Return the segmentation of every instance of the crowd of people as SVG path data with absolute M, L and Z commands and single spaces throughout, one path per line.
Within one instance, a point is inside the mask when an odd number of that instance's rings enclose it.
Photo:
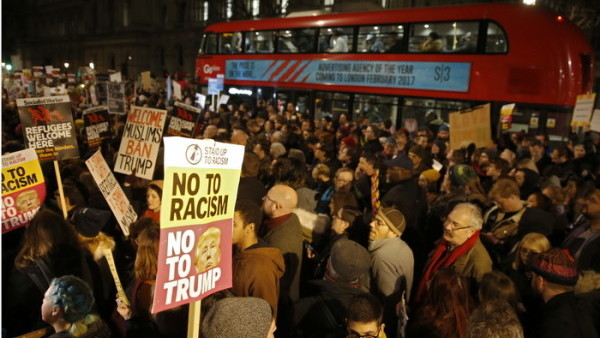
M 242 145 L 246 148 L 233 220 L 233 288 L 206 297 L 202 303 L 201 336 L 205 337 L 600 337 L 600 136 L 590 131 L 562 144 L 551 144 L 545 134 L 510 133 L 486 149 L 470 143 L 457 150 L 449 147 L 450 128 L 432 111 L 416 132 L 391 127 L 391 122 L 371 123 L 367 115 L 352 120 L 347 114 L 318 118 L 298 112 L 291 101 L 280 111 L 274 103 L 259 100 L 256 104 L 221 104 L 215 112 L 206 110 L 196 123 L 195 137 Z M 72 101 L 82 158 L 60 161 L 67 218 L 61 216 L 63 207 L 54 196 L 57 189 L 53 165 L 42 162 L 49 197 L 28 226 L 3 234 L 2 335 L 14 336 L 38 330 L 54 337 L 175 337 L 187 335 L 187 306 L 152 314 L 151 307 L 156 280 L 163 176 L 162 151 L 152 181 L 115 173 L 139 216 L 125 238 L 83 161 L 95 151 L 86 145 L 84 130 L 78 120 L 89 102 L 84 96 Z M 15 102 L 5 95 L 2 102 L 3 155 L 23 149 L 22 132 Z M 111 122 L 112 138 L 103 141 L 100 150 L 112 169 L 127 116 L 114 115 Z M 127 97 L 132 105 L 165 108 L 168 103 L 164 94 L 139 91 Z M 118 273 L 126 288 L 126 297 L 117 294 L 106 253 L 112 253 Z M 193 90 L 185 90 L 183 102 L 193 103 Z

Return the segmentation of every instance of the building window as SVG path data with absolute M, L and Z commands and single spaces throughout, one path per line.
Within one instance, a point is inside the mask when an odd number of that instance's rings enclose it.
M 323 6 L 324 5 L 325 7 L 329 6 L 333 6 L 335 1 L 336 0 L 324 0 Z

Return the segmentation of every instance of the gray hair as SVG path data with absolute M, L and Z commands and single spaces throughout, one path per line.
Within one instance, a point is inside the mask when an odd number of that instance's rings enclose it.
M 459 211 L 459 210 L 470 214 L 468 218 L 470 224 L 468 225 L 478 230 L 482 230 L 483 220 L 481 209 L 473 203 L 460 203 L 453 208 L 452 212 Z

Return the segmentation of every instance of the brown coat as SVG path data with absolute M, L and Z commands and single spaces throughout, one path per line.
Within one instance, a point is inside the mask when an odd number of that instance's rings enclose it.
M 473 278 L 479 282 L 483 276 L 485 274 L 492 271 L 492 261 L 487 251 L 478 238 L 477 241 L 473 247 L 466 253 L 457 259 L 452 266 L 457 273 L 464 277 Z
M 279 249 L 271 247 L 266 247 L 254 245 L 237 253 L 234 260 L 233 271 L 233 284 L 232 291 L 236 296 L 245 297 L 257 297 L 266 300 L 271 306 L 275 315 L 277 314 L 277 309 L 280 287 L 280 279 L 283 275 L 285 271 L 285 266 L 283 256 Z

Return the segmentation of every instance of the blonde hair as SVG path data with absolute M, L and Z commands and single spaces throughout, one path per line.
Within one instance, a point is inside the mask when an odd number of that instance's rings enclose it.
M 113 252 L 116 244 L 113 238 L 109 236 L 102 232 L 99 232 L 98 236 L 92 237 L 86 237 L 78 233 L 78 238 L 82 246 L 90 252 L 93 256 L 95 261 L 100 260 L 104 255 L 102 251 L 105 249 L 109 249 Z
M 532 232 L 524 236 L 517 246 L 516 251 L 515 259 L 512 265 L 512 269 L 519 270 L 522 266 L 523 262 L 521 260 L 519 252 L 520 252 L 521 248 L 525 245 L 539 251 L 539 253 L 543 253 L 551 249 L 552 246 L 547 238 L 543 235 L 539 233 Z

